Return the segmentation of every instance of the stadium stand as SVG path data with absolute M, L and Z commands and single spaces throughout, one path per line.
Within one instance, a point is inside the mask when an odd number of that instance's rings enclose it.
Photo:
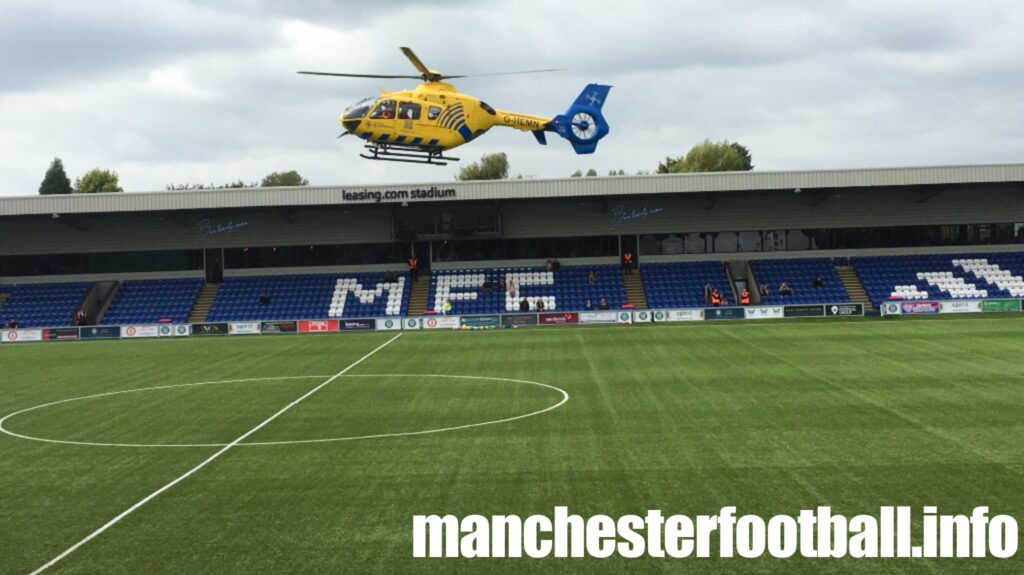
M 829 303 L 843 303 L 851 301 L 832 261 L 827 258 L 809 258 L 803 259 L 753 260 L 749 262 L 758 286 L 767 284 L 770 294 L 762 297 L 761 303 L 765 305 Z M 790 295 L 779 295 L 779 285 L 785 281 L 794 292 Z M 815 288 L 814 283 L 815 276 L 821 276 L 823 286 Z
M 526 297 L 531 311 L 537 311 L 537 299 L 543 300 L 545 311 L 578 311 L 586 309 L 586 300 L 590 300 L 593 309 L 597 309 L 600 299 L 604 298 L 611 309 L 617 309 L 626 303 L 626 294 L 619 266 L 606 264 L 589 266 L 563 266 L 558 272 L 550 272 L 541 267 L 450 270 L 435 271 L 432 276 L 428 306 L 434 310 L 440 310 L 445 298 L 449 299 L 453 314 L 492 314 L 519 311 L 521 298 Z M 507 293 L 501 281 L 509 278 L 516 284 L 518 294 L 514 298 Z M 595 284 L 589 284 L 588 275 L 592 270 L 595 274 Z M 490 294 L 484 288 L 486 282 L 491 282 Z
M 717 288 L 725 294 L 730 303 L 734 303 L 728 279 L 722 262 L 718 261 L 664 263 L 642 264 L 641 268 L 648 305 L 652 308 L 686 308 L 707 307 L 704 290 L 706 285 Z
M 89 290 L 91 284 L 87 282 L 75 282 L 71 283 L 31 284 L 10 285 L 5 288 L 7 296 L 0 310 L 0 324 L 13 320 L 20 326 L 28 328 L 66 326 L 72 324 L 74 314 Z
M 395 282 L 384 282 L 382 273 L 351 273 L 347 274 L 329 274 L 235 277 L 225 278 L 207 318 L 210 321 L 237 321 L 346 318 L 398 316 L 405 314 L 408 304 L 408 273 L 398 273 Z M 268 296 L 266 305 L 260 302 L 262 295 Z
M 876 307 L 883 301 L 891 299 L 936 300 L 1024 297 L 1024 252 L 958 255 L 953 254 L 859 257 L 852 258 L 852 263 L 872 302 Z
M 202 278 L 179 278 L 172 279 L 124 281 L 105 315 L 102 319 L 102 323 L 111 325 L 165 322 L 181 323 L 185 322 L 203 284 Z

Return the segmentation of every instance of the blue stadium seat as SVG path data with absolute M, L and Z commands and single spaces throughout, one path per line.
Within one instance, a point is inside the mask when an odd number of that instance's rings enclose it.
M 842 303 L 851 301 L 832 261 L 827 258 L 800 258 L 802 259 L 750 260 L 751 269 L 758 285 L 768 285 L 770 295 L 762 297 L 762 305 L 797 304 Z M 794 292 L 790 295 L 779 295 L 779 285 L 785 281 Z M 822 277 L 822 286 L 815 289 L 813 280 L 817 276 Z
M 604 298 L 611 309 L 618 309 L 627 302 L 625 290 L 619 266 L 612 264 L 585 266 L 562 266 L 558 272 L 548 272 L 542 267 L 531 267 L 443 270 L 433 272 L 427 303 L 428 309 L 439 310 L 445 298 L 450 300 L 453 314 L 495 314 L 518 311 L 520 298 L 526 297 L 531 311 L 537 310 L 537 299 L 543 300 L 545 311 L 578 311 L 586 309 L 586 303 L 590 299 L 592 309 L 597 309 L 600 299 Z M 517 288 L 516 298 L 507 294 L 501 281 L 512 276 Z M 595 274 L 595 284 L 589 284 L 588 275 L 592 270 Z M 488 294 L 484 288 L 485 282 L 490 282 L 492 288 Z
M 649 307 L 654 309 L 706 307 L 705 294 L 705 286 L 712 286 L 725 294 L 728 301 L 735 304 L 722 261 L 702 261 L 696 262 L 654 263 L 641 265 L 643 284 Z
M 930 254 L 926 255 L 851 257 L 852 264 L 870 299 L 877 308 L 882 302 L 892 298 L 938 300 L 1024 297 L 1024 252 L 957 254 Z
M 124 281 L 103 319 L 102 324 L 118 325 L 162 322 L 185 323 L 203 284 L 202 278 L 178 278 L 176 279 L 144 280 L 132 280 Z
M 363 273 L 284 275 L 225 278 L 220 288 L 208 317 L 208 321 L 241 321 L 384 317 L 407 314 L 410 283 L 408 272 L 398 273 L 398 282 L 384 283 L 382 272 Z M 259 299 L 262 294 L 269 295 L 269 305 L 261 305 Z
M 9 295 L 0 309 L 0 323 L 6 323 L 14 319 L 22 328 L 67 326 L 73 324 L 73 317 L 88 291 L 91 284 L 87 282 L 67 282 L 69 283 L 23 284 L 6 286 L 2 291 Z

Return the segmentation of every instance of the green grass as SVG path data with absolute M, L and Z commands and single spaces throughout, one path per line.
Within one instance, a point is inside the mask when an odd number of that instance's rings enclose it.
M 338 379 L 250 437 L 248 442 L 289 441 L 415 431 L 494 420 L 542 409 L 562 400 L 556 391 L 526 384 L 457 378 L 402 378 L 393 374 L 467 375 L 529 380 L 559 386 L 572 396 L 565 406 L 531 418 L 437 434 L 308 444 L 235 447 L 54 566 L 51 573 L 407 573 L 411 572 L 566 573 L 632 572 L 793 573 L 809 572 L 1012 573 L 1024 571 L 1024 560 L 945 560 L 667 559 L 427 560 L 411 558 L 411 517 L 419 513 L 550 515 L 555 505 L 568 505 L 575 513 L 620 515 L 660 508 L 664 513 L 711 514 L 727 504 L 764 517 L 827 504 L 843 514 L 876 513 L 880 505 L 938 505 L 943 513 L 966 513 L 979 504 L 1024 520 L 1024 322 L 1014 317 L 941 321 L 732 323 L 634 327 L 409 333 L 356 367 Z M 130 389 L 236 379 L 318 376 L 163 389 L 69 402 L 14 417 L 5 425 L 16 432 L 45 438 L 91 442 L 164 444 L 229 443 L 395 334 L 342 334 L 319 336 L 0 345 L 0 416 L 47 402 Z M 0 573 L 28 573 L 218 450 L 214 447 L 129 448 L 48 444 L 0 435 Z

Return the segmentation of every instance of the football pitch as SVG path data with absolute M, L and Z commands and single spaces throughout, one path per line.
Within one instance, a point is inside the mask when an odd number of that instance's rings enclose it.
M 969 514 L 976 506 L 1024 519 L 1024 322 L 1015 317 L 936 320 L 666 324 L 650 326 L 425 332 L 239 337 L 0 345 L 0 573 L 30 573 L 56 559 L 46 573 L 167 574 L 230 573 L 619 573 L 626 572 L 777 573 L 829 572 L 1012 573 L 1024 572 L 1024 559 L 820 559 L 622 558 L 416 559 L 411 552 L 413 515 L 550 515 L 556 505 L 581 515 L 711 514 L 728 505 L 765 518 L 828 504 L 835 513 L 877 515 L 880 506 L 938 506 L 940 512 Z

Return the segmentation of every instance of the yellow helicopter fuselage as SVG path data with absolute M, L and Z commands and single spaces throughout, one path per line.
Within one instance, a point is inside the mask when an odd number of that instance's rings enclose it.
M 437 151 L 450 150 L 474 139 L 495 126 L 506 126 L 522 131 L 539 132 L 549 126 L 552 118 L 496 110 L 476 98 L 457 92 L 453 85 L 439 81 L 427 81 L 410 91 L 382 92 L 381 96 L 372 101 L 365 100 L 345 110 L 340 119 L 344 129 L 370 143 Z

